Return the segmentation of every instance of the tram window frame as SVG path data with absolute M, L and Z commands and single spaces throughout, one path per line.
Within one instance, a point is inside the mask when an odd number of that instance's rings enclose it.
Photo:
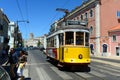
M 84 45 L 84 32 L 76 32 L 76 45 Z
M 74 32 L 65 32 L 65 45 L 74 45 Z

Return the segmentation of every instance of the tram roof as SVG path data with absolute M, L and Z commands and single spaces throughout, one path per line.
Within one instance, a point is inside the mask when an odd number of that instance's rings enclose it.
M 52 33 L 48 34 L 47 38 L 54 36 L 61 33 L 68 32 L 73 32 L 71 31 L 76 32 L 88 32 L 89 34 L 89 29 L 86 27 L 71 27 L 73 28 L 69 27 L 62 27 L 58 29 L 54 32 L 50 32 Z

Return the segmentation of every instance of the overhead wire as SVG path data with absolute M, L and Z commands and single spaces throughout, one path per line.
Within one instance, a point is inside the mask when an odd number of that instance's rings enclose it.
M 47 24 L 50 25 L 52 24 L 54 19 L 58 16 L 59 12 L 56 12 L 52 19 L 51 19 L 50 23 Z M 62 6 L 64 8 L 70 1 L 71 0 L 67 0 Z M 43 30 L 44 32 L 44 29 L 47 27 L 44 27 Z
M 59 12 L 57 12 L 53 17 L 51 20 L 50 25 L 51 23 L 57 16 Z M 67 0 L 62 6 L 64 8 L 70 1 L 71 0 Z
M 28 6 L 28 0 L 25 0 L 26 11 L 27 17 L 27 21 L 29 21 L 29 17 Z M 28 34 L 30 33 L 30 27 L 28 22 L 28 27 L 26 30 L 26 38 L 28 39 Z M 27 29 L 28 29 L 29 29 L 28 32 Z
M 24 19 L 21 8 L 18 0 L 16 0 L 19 11 L 22 18 L 24 21 Z
M 24 18 L 21 7 L 18 0 L 16 0 L 17 6 L 19 11 L 22 18 L 23 21 L 24 19 Z M 25 6 L 27 18 L 27 20 L 24 20 L 27 22 L 29 18 L 28 9 L 28 7 L 27 0 L 25 0 Z M 26 39 L 27 37 L 27 29 L 26 30 Z M 26 25 L 25 23 L 24 26 L 26 26 Z M 24 27 L 26 28 L 28 27 Z
M 16 0 L 18 8 L 22 18 L 23 21 L 24 19 L 20 5 L 18 0 Z M 25 0 L 25 4 L 27 17 L 27 20 L 29 20 L 28 7 L 28 5 L 27 0 Z M 59 12 L 57 12 L 53 17 L 53 19 L 52 17 L 49 24 L 48 22 L 48 25 L 52 25 L 51 24 L 56 17 L 57 17 Z M 61 7 L 65 8 L 64 7 L 71 1 L 69 0 L 67 0 Z M 30 32 L 30 28 L 26 28 L 29 29 L 29 33 Z M 29 24 L 28 25 L 29 27 Z M 45 28 L 45 27 L 44 26 L 44 28 Z M 27 33 L 27 30 L 26 31 Z M 44 31 L 44 30 L 43 29 L 43 31 Z M 27 36 L 27 35 L 26 34 L 26 36 Z

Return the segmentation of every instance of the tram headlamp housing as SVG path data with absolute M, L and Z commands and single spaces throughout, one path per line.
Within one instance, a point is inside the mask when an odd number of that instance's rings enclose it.
M 82 59 L 83 57 L 81 53 L 78 57 L 80 58 L 78 59 Z

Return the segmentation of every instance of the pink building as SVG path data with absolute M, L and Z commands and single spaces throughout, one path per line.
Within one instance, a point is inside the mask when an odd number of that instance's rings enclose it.
M 120 23 L 119 25 L 112 28 L 108 31 L 109 33 L 109 40 L 110 52 L 112 56 L 120 56 Z
M 76 9 L 72 10 L 66 17 L 67 20 L 73 20 L 86 21 L 87 23 L 88 28 L 89 26 L 90 32 L 90 45 L 92 45 L 94 50 L 94 54 L 97 55 L 109 56 L 117 53 L 116 52 L 116 51 L 111 48 L 114 46 L 111 46 L 115 43 L 110 42 L 112 35 L 110 35 L 109 36 L 109 31 L 112 27 L 117 25 L 120 24 L 120 0 L 85 0 L 81 6 L 76 7 Z M 116 38 L 120 38 L 120 34 L 118 37 L 118 32 L 114 32 L 115 35 L 116 33 Z M 119 45 L 113 45 L 116 46 L 120 46 L 120 39 L 118 42 Z M 61 22 L 61 20 L 57 21 L 60 22 Z M 112 34 L 112 32 L 110 33 L 111 34 Z M 114 48 L 116 49 L 115 46 Z

